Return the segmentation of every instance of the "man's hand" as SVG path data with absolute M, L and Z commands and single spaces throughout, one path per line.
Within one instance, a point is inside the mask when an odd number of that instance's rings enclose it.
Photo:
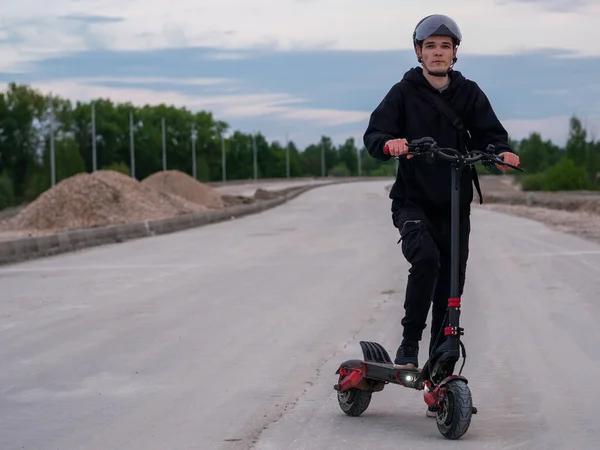
M 498 156 L 502 157 L 504 162 L 513 166 L 521 168 L 520 167 L 520 161 L 519 157 L 515 153 L 509 152 L 503 152 Z M 496 164 L 496 166 L 499 170 L 503 171 L 510 170 L 515 170 L 511 167 L 510 167 L 500 164 Z
M 387 141 L 384 147 L 384 153 L 389 154 L 393 156 L 399 156 L 408 153 L 407 140 L 403 138 L 395 139 Z M 413 157 L 413 155 L 406 155 L 409 159 Z

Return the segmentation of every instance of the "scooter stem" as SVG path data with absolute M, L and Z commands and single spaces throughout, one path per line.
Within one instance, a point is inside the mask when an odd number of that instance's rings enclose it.
M 452 186 L 451 193 L 451 235 L 450 239 L 451 265 L 451 272 L 450 289 L 448 303 L 448 327 L 458 330 L 460 315 L 459 268 L 460 260 L 460 197 L 460 178 L 462 174 L 463 164 L 451 164 L 451 182 Z M 449 335 L 449 341 L 453 344 L 452 348 L 458 348 L 458 335 Z
M 460 296 L 459 291 L 459 243 L 460 207 L 460 176 L 459 172 L 463 168 L 452 165 L 451 182 L 452 182 L 451 205 L 451 271 L 450 296 L 452 298 L 457 298 Z

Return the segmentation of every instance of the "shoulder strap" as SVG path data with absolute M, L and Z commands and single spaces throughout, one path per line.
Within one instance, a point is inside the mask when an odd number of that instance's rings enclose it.
M 428 98 L 436 109 L 449 120 L 452 125 L 459 131 L 461 135 L 461 139 L 464 139 L 464 134 L 466 133 L 466 129 L 463 122 L 442 98 L 429 90 L 419 85 L 418 88 L 424 96 L 428 97 Z
M 460 141 L 466 149 L 466 142 L 465 135 L 469 134 L 463 122 L 450 106 L 444 101 L 442 97 L 435 94 L 422 86 L 417 86 L 417 88 L 423 95 L 429 99 L 432 104 L 442 115 L 446 117 L 453 126 L 459 131 Z M 477 173 L 475 168 L 471 167 L 473 182 L 477 191 L 480 201 L 481 205 L 483 201 L 481 190 Z

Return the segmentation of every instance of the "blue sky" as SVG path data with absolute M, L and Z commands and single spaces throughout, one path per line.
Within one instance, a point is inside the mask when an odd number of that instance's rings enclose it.
M 600 13 L 600 3 L 595 0 L 455 0 L 449 11 L 447 1 L 429 0 L 426 4 L 397 0 L 372 0 L 367 8 L 367 2 L 356 0 L 205 0 L 201 2 L 152 0 L 57 0 L 46 4 L 41 0 L 21 0 L 0 5 L 0 81 L 30 83 L 36 88 L 78 101 L 101 97 L 140 104 L 161 102 L 212 111 L 216 117 L 245 132 L 260 131 L 270 140 L 284 141 L 286 134 L 302 147 L 318 141 L 323 133 L 340 143 L 350 136 L 360 141 L 371 111 L 406 70 L 417 64 L 410 42 L 414 25 L 425 15 L 438 12 L 452 15 L 462 28 L 464 39 L 455 68 L 482 86 L 512 138 L 520 139 L 535 131 L 559 144 L 565 143 L 570 115 L 580 115 L 593 136 L 600 132 L 600 30 L 594 20 Z

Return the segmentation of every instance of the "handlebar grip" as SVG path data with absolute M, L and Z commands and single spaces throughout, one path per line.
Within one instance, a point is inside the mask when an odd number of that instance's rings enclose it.
M 390 154 L 389 148 L 388 144 L 385 144 L 384 149 L 384 154 Z

